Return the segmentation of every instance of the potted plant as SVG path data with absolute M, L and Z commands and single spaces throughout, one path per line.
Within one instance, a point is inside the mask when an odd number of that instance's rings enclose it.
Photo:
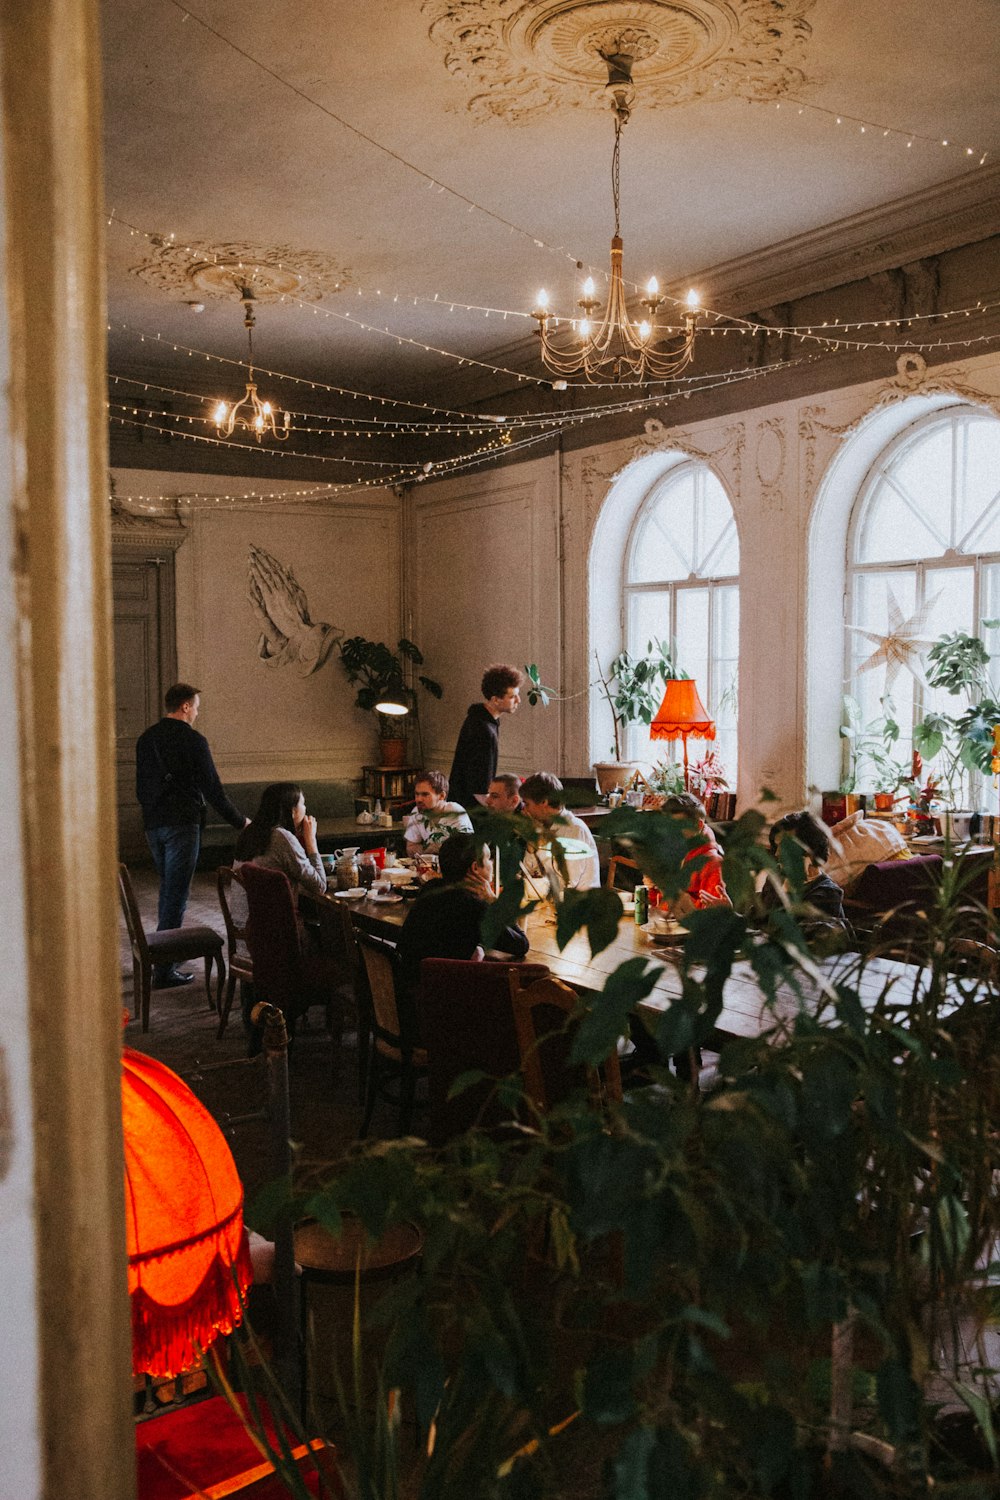
M 630 724 L 651 724 L 659 706 L 666 680 L 688 676 L 676 666 L 672 649 L 655 638 L 647 642 L 647 655 L 635 659 L 625 650 L 612 659 L 606 674 L 596 653 L 597 682 L 611 711 L 614 739 L 612 750 L 613 760 L 596 762 L 594 768 L 600 790 L 604 794 L 627 783 L 638 767 L 638 762 L 623 760 L 626 730 Z
M 988 669 L 991 658 L 982 640 L 963 631 L 943 634 L 929 649 L 927 663 L 927 681 L 932 688 L 940 688 L 956 698 L 965 698 L 965 706 L 953 714 L 931 712 L 914 728 L 913 743 L 927 762 L 933 761 L 939 791 L 953 813 L 967 788 L 966 774 L 971 771 L 989 775 L 993 744 L 993 729 L 1000 721 L 1000 706 Z M 996 627 L 998 621 L 984 620 L 983 625 L 988 628 Z
M 849 695 L 844 696 L 845 723 L 841 726 L 840 735 L 847 741 L 849 753 L 849 769 L 841 784 L 842 793 L 873 792 L 876 811 L 891 811 L 898 789 L 912 784 L 912 770 L 892 754 L 900 739 L 900 729 L 892 700 L 888 695 L 881 697 L 882 714 L 864 724 L 858 701 Z
M 406 764 L 406 711 L 411 705 L 415 710 L 417 701 L 413 688 L 406 682 L 407 666 L 411 671 L 423 665 L 424 656 L 415 643 L 404 637 L 397 642 L 395 651 L 383 642 L 374 642 L 359 635 L 343 640 L 340 646 L 340 659 L 350 684 L 357 687 L 355 706 L 366 711 L 375 712 L 380 742 L 380 766 L 401 766 Z M 444 691 L 440 683 L 418 672 L 415 680 L 429 693 L 440 700 Z M 405 707 L 395 714 L 378 713 L 376 705 L 394 697 Z

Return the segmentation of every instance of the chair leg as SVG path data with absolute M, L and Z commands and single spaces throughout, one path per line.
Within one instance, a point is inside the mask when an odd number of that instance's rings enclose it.
M 227 969 L 223 952 L 220 950 L 216 957 L 217 973 L 216 991 L 214 1002 L 214 1009 L 216 1014 L 221 1017 L 223 1001 L 223 989 L 226 981 Z
M 400 1109 L 398 1134 L 402 1136 L 408 1134 L 413 1112 L 416 1078 L 412 1058 L 404 1056 L 401 1067 L 400 1082 Z
M 133 1019 L 138 1019 L 140 1015 L 143 987 L 142 973 L 143 967 L 138 958 L 133 954 Z
M 237 976 L 234 970 L 230 967 L 227 977 L 225 993 L 225 998 L 220 1011 L 219 1025 L 217 1029 L 217 1039 L 221 1040 L 225 1032 L 236 989 Z
M 212 988 L 212 977 L 213 955 L 209 953 L 205 955 L 204 964 L 204 969 L 205 985 L 209 1010 L 218 1012 L 218 1007 L 213 997 Z
M 377 1094 L 376 1063 L 376 1049 L 372 1046 L 369 1053 L 366 1073 L 364 1103 L 365 1111 L 358 1139 L 366 1139 L 374 1111 Z
M 152 981 L 152 970 L 151 963 L 141 965 L 140 985 L 141 995 L 140 1007 L 141 1011 L 141 1029 L 144 1033 L 149 1031 L 150 1000 Z

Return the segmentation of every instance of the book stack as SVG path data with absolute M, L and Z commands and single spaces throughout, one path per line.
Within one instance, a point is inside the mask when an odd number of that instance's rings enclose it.
M 728 821 L 734 819 L 736 815 L 736 793 L 727 791 L 714 791 L 705 797 L 706 814 L 711 821 Z

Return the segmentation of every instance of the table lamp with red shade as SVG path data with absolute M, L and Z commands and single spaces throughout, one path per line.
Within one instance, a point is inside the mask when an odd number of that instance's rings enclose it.
M 716 738 L 716 726 L 701 701 L 694 678 L 674 678 L 667 681 L 664 696 L 650 727 L 650 738 L 654 740 L 683 740 L 683 768 L 685 789 L 689 788 L 689 775 L 687 741 L 689 737 L 711 740 Z

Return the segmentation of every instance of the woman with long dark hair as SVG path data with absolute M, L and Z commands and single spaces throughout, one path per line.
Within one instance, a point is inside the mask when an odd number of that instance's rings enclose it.
M 300 786 L 293 783 L 274 783 L 264 788 L 256 814 L 237 838 L 236 857 L 238 862 L 251 861 L 264 867 L 281 870 L 289 878 L 296 900 L 300 890 L 317 897 L 326 891 L 326 879 L 316 841 L 316 818 L 307 814 L 304 795 Z

